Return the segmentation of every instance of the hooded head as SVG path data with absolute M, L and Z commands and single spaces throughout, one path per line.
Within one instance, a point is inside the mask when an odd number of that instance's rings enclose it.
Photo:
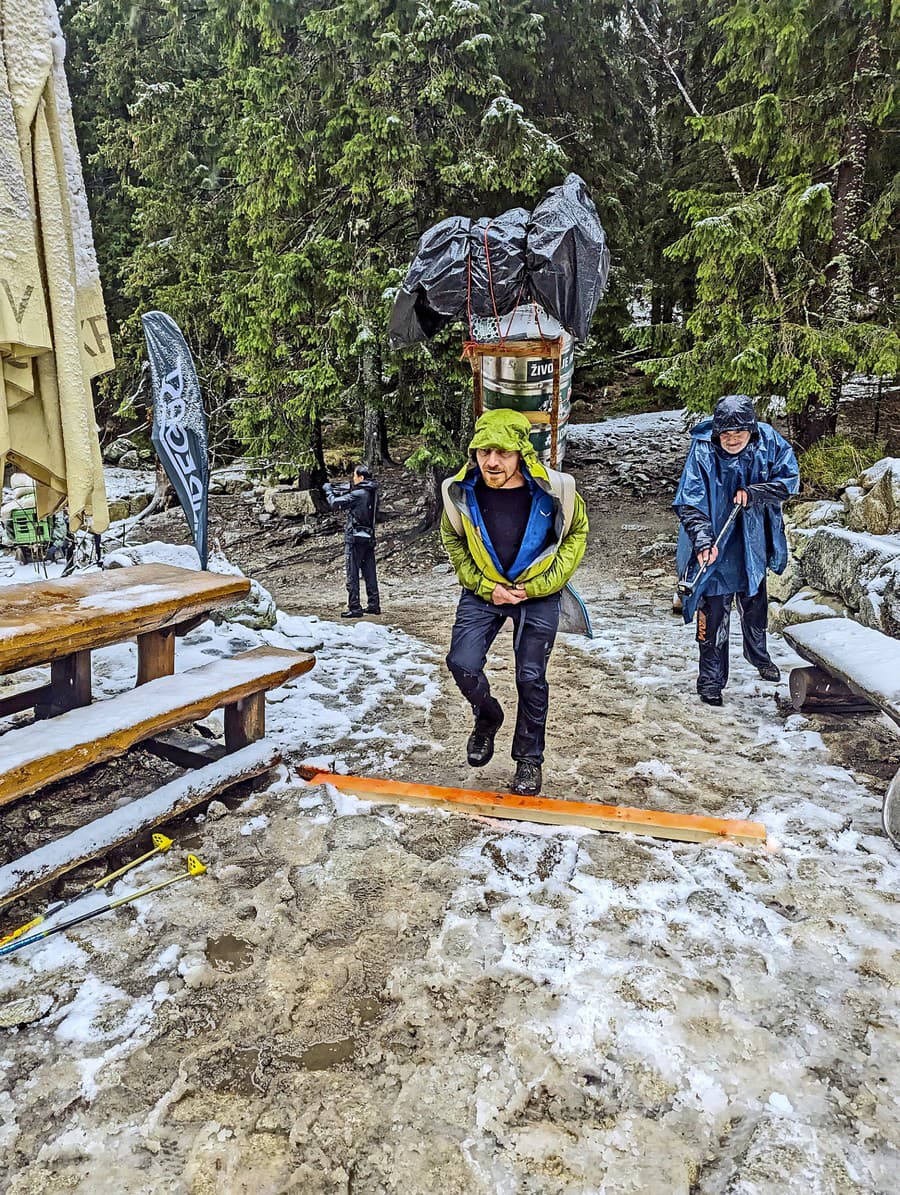
M 532 474 L 540 466 L 530 438 L 531 424 L 525 415 L 513 409 L 497 408 L 483 413 L 476 422 L 474 435 L 469 445 L 470 463 L 479 467 L 486 482 L 494 488 L 502 488 L 523 465 Z M 488 462 L 484 456 L 493 449 L 504 459 Z M 495 471 L 493 476 L 486 470 L 485 465 Z
M 758 434 L 758 426 L 752 399 L 746 395 L 737 394 L 724 396 L 718 400 L 713 413 L 711 436 L 712 441 L 733 454 L 741 451 L 752 438 Z M 722 442 L 723 433 L 726 443 Z

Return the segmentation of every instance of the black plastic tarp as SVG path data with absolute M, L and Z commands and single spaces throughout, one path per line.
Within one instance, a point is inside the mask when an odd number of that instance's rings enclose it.
M 429 338 L 453 322 L 508 314 L 524 302 L 536 301 L 578 340 L 586 337 L 594 311 L 606 287 L 610 256 L 604 231 L 583 179 L 571 173 L 561 186 L 551 189 L 531 214 L 524 208 L 514 208 L 492 219 L 448 218 L 431 228 L 420 239 L 415 256 L 394 302 L 389 328 L 391 346 L 396 350 Z

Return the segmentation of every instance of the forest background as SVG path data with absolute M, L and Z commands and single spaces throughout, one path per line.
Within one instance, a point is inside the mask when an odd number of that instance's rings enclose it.
M 392 354 L 385 335 L 392 299 L 423 231 L 447 215 L 491 216 L 517 204 L 528 208 L 571 169 L 587 180 L 612 249 L 611 284 L 578 361 L 596 382 L 623 353 L 636 350 L 649 377 L 692 410 L 706 410 L 722 392 L 780 397 L 801 447 L 834 430 L 840 385 L 853 373 L 896 376 L 900 173 L 897 148 L 900 5 L 886 0 L 665 0 L 661 3 L 605 3 L 589 0 L 354 0 L 328 5 L 302 0 L 68 0 L 60 6 L 68 47 L 67 64 L 103 282 L 119 366 L 98 393 L 100 418 L 113 422 L 133 405 L 144 353 L 139 314 L 163 309 L 181 325 L 195 355 L 212 419 L 213 444 L 289 464 L 305 487 L 324 478 L 323 427 L 348 427 L 372 463 L 388 451 L 388 433 L 413 437 L 412 464 L 437 477 L 458 458 L 472 411 L 470 368 L 458 360 L 465 330 L 453 327 L 427 346 Z M 637 300 L 650 318 L 642 329 L 630 317 Z

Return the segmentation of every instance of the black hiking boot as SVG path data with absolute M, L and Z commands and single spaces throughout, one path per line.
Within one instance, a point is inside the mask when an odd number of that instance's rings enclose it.
M 380 606 L 374 607 L 370 606 L 366 608 L 365 613 L 369 615 L 380 615 L 382 612 Z
M 718 689 L 712 688 L 698 688 L 698 692 L 701 702 L 713 706 L 721 707 L 723 704 L 722 692 Z
M 467 742 L 467 762 L 472 767 L 484 767 L 491 759 L 494 752 L 494 743 L 495 737 L 502 723 L 502 717 L 500 722 L 492 723 L 486 723 L 477 719 L 473 730 Z
M 365 612 L 361 609 L 349 609 L 341 612 L 340 617 L 344 619 L 354 619 L 363 617 Z
M 774 682 L 776 683 L 780 681 L 781 675 L 779 668 L 770 660 L 765 664 L 758 667 L 758 673 L 763 680 Z
M 535 796 L 540 793 L 542 784 L 542 768 L 536 759 L 525 759 L 517 760 L 516 773 L 510 789 L 513 794 Z

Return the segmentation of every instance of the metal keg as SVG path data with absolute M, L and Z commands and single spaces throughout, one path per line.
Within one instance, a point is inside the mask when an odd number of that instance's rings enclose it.
M 531 439 L 538 457 L 545 466 L 560 469 L 564 460 L 571 401 L 571 390 L 574 362 L 574 338 L 549 316 L 530 307 L 500 321 L 504 341 L 526 340 L 535 342 L 562 338 L 556 460 L 552 459 L 552 431 L 550 421 L 553 403 L 554 359 L 542 353 L 538 344 L 534 356 L 480 356 L 481 396 L 484 409 L 509 408 L 518 410 L 533 418 Z M 495 320 L 484 320 L 474 334 L 483 343 L 497 341 Z

